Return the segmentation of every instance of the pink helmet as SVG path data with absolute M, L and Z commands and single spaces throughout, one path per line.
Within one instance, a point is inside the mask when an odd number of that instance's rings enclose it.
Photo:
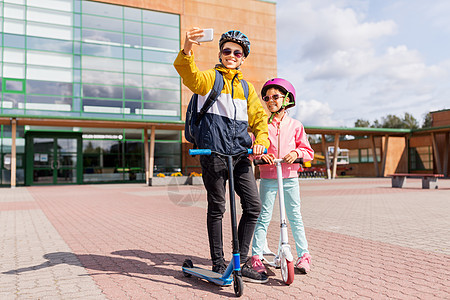
M 268 89 L 273 88 L 279 89 L 279 90 L 285 94 L 289 93 L 288 97 L 290 98 L 290 103 L 284 107 L 287 109 L 295 106 L 295 102 L 296 94 L 295 89 L 291 83 L 284 79 L 280 78 L 274 78 L 267 81 L 262 88 L 261 92 L 261 96 L 263 97 L 265 96 Z

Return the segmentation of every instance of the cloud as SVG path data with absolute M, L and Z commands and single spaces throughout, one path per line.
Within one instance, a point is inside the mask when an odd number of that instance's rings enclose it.
M 327 103 L 323 103 L 319 101 L 315 100 L 309 100 L 307 101 L 297 101 L 296 108 L 291 110 L 293 114 L 290 115 L 299 120 L 306 126 L 335 126 L 339 124 L 339 120 L 333 120 L 333 111 Z
M 399 33 L 399 24 L 393 19 L 370 16 L 368 6 L 370 2 L 374 5 L 382 5 L 373 1 L 357 1 L 305 0 L 296 1 L 279 0 L 277 6 L 278 60 L 278 75 L 291 81 L 296 88 L 302 92 L 303 105 L 296 115 L 305 124 L 327 126 L 351 126 L 359 118 L 376 119 L 389 114 L 403 114 L 411 111 L 419 120 L 422 114 L 437 106 L 450 96 L 448 83 L 450 70 L 448 61 L 427 65 L 425 54 L 407 45 L 395 42 L 395 38 Z M 435 8 L 427 8 L 427 17 L 440 15 Z M 303 113 L 304 109 L 316 113 L 315 117 Z M 439 1 L 439 7 L 450 8 L 444 1 Z M 398 1 L 394 2 L 401 7 L 410 2 Z M 413 19 L 417 15 L 413 14 L 408 17 Z

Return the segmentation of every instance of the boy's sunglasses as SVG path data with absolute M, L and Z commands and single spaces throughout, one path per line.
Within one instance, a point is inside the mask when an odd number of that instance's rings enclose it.
M 240 58 L 244 55 L 243 54 L 241 51 L 237 50 L 234 51 L 234 53 L 231 49 L 227 48 L 226 48 L 222 50 L 222 54 L 226 56 L 228 56 L 232 54 L 233 53 L 236 58 Z
M 267 102 L 271 100 L 272 98 L 275 102 L 276 101 L 280 98 L 286 97 L 283 95 L 279 94 L 275 94 L 273 95 L 267 95 L 263 97 L 262 96 L 263 101 Z

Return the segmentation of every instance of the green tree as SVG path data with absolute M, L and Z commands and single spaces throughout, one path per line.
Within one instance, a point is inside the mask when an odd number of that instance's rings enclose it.
M 428 128 L 432 126 L 432 119 L 431 114 L 429 111 L 426 115 L 425 113 L 424 121 L 422 125 L 422 128 Z
M 368 127 L 370 126 L 370 122 L 367 120 L 362 119 L 358 119 L 355 123 L 354 126 L 357 127 Z
M 417 129 L 419 128 L 419 124 L 417 120 L 410 114 L 409 113 L 405 113 L 403 120 L 403 128 L 412 129 Z
M 382 128 L 404 128 L 403 120 L 398 117 L 399 116 L 389 114 L 385 117 L 382 117 L 381 120 Z

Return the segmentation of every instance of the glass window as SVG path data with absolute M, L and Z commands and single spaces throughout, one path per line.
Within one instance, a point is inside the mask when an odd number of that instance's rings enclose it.
M 87 29 L 83 29 L 82 31 L 83 41 L 88 42 L 98 41 L 106 45 L 111 45 L 120 46 L 123 42 L 123 34 L 121 33 L 108 32 L 99 30 Z
M 82 46 L 82 53 L 85 55 L 100 56 L 116 58 L 121 59 L 123 56 L 123 48 L 121 47 L 110 46 L 106 45 L 102 45 L 91 43 L 83 43 Z
M 5 3 L 9 3 L 20 4 L 24 5 L 25 4 L 25 0 L 4 0 Z
M 179 104 L 174 103 L 156 102 L 144 102 L 143 104 L 143 108 L 144 108 L 142 113 L 146 115 L 152 115 L 171 116 L 178 116 L 179 114 Z
M 55 95 L 72 96 L 72 83 L 58 82 L 47 81 L 35 80 L 27 80 L 26 85 L 27 93 L 30 94 Z
M 70 98 L 57 97 L 41 96 L 36 96 L 28 95 L 27 98 L 26 109 L 42 110 L 65 111 L 71 111 L 72 109 L 71 105 L 73 100 Z
M 82 12 L 84 13 L 93 14 L 112 17 L 121 18 L 123 17 L 122 11 L 123 11 L 122 7 L 120 6 L 113 5 L 90 1 L 83 1 L 82 4 Z
M 93 57 L 86 56 L 82 56 L 82 64 L 83 68 L 90 69 L 103 70 L 108 71 L 123 72 L 123 65 L 122 60 L 109 58 Z
M 143 33 L 144 35 L 155 36 L 161 36 L 161 37 L 177 39 L 179 38 L 179 32 L 178 28 L 174 27 L 170 27 L 162 25 L 152 24 L 144 24 L 143 27 Z
M 433 168 L 433 159 L 432 150 L 430 146 L 424 146 L 422 147 L 410 148 L 410 168 L 413 170 L 432 170 Z
M 24 21 L 12 20 L 4 19 L 4 32 L 7 33 L 23 35 L 25 34 L 25 23 Z
M 30 21 L 40 22 L 47 23 L 55 24 L 59 25 L 72 26 L 72 13 L 68 13 L 59 11 L 51 11 L 47 9 L 28 7 L 27 12 L 27 20 Z
M 74 82 L 81 82 L 81 70 L 79 69 L 74 69 L 73 74 L 74 78 Z
M 141 20 L 141 10 L 136 8 L 126 7 L 124 7 L 124 17 L 125 19 L 134 20 L 140 22 Z
M 25 67 L 24 65 L 16 64 L 12 64 L 4 63 L 3 66 L 3 75 L 4 77 L 17 78 L 25 78 Z
M 106 30 L 114 31 L 118 31 L 122 32 L 123 30 L 123 21 L 120 19 L 115 19 L 104 17 L 88 15 L 82 15 L 82 26 L 86 28 L 92 28 Z M 84 2 L 82 3 L 86 3 L 88 2 Z
M 31 6 L 44 8 L 58 10 L 70 12 L 72 11 L 73 0 L 27 0 L 27 6 Z
M 125 108 L 127 109 L 128 113 L 133 114 L 140 114 L 142 106 L 142 103 L 137 101 L 125 101 Z M 132 99 L 131 97 L 130 99 Z
M 125 60 L 125 72 L 134 73 L 142 73 L 142 62 L 140 61 Z
M 73 74 L 72 69 L 53 68 L 49 67 L 44 67 L 28 65 L 27 68 L 27 78 L 29 79 L 40 80 L 57 81 L 70 83 L 73 82 Z
M 25 48 L 25 37 L 23 36 L 13 34 L 9 34 L 5 33 L 3 35 L 4 42 L 4 46 L 18 48 Z
M 170 52 L 157 51 L 147 50 L 143 50 L 143 58 L 145 61 L 162 62 L 173 63 L 178 53 Z
M 142 44 L 142 41 L 141 36 L 133 35 L 128 35 L 130 34 L 126 35 L 125 35 L 124 39 L 125 43 L 124 47 L 134 47 L 141 48 Z
M 27 35 L 43 37 L 60 39 L 67 40 L 72 40 L 73 31 L 72 27 L 68 27 L 56 25 L 46 24 L 40 24 L 31 22 L 27 22 Z
M 142 34 L 142 24 L 139 22 L 128 21 L 124 21 L 124 31 L 128 33 L 138 34 L 138 35 Z
M 25 50 L 19 49 L 4 48 L 3 61 L 6 62 L 22 64 L 26 63 L 25 62 Z
M 73 68 L 72 60 L 74 55 L 67 54 L 47 52 L 29 51 L 27 53 L 27 64 L 39 65 L 57 67 Z
M 165 103 L 170 102 L 177 102 L 179 103 L 180 94 L 177 90 L 176 92 L 164 90 L 156 89 L 144 89 L 144 100 L 156 101 L 160 101 Z
M 24 88 L 25 86 L 23 81 L 21 80 L 13 80 L 7 79 L 5 78 L 3 83 L 5 87 L 5 91 L 13 92 L 11 91 L 18 92 L 24 92 Z
M 24 106 L 24 95 L 22 94 L 14 94 L 4 93 L 3 96 L 2 108 L 23 108 Z
M 81 27 L 81 15 L 79 14 L 74 14 L 74 26 L 77 27 Z
M 175 69 L 171 66 L 173 65 L 166 64 L 152 63 L 148 62 L 144 62 L 143 65 L 143 73 L 146 74 L 153 75 L 174 76 L 178 76 L 178 74 Z
M 179 25 L 179 16 L 174 14 L 164 13 L 153 11 L 147 10 L 143 10 L 143 21 L 146 22 L 161 24 L 169 25 L 178 27 Z
M 27 37 L 27 48 L 29 49 L 38 50 L 55 51 L 59 52 L 72 53 L 72 41 L 68 41 L 52 39 L 36 37 Z
M 143 39 L 143 44 L 145 48 L 143 49 L 155 50 L 172 51 L 170 50 L 178 52 L 179 48 L 180 48 L 180 44 L 178 40 L 172 40 L 161 38 L 152 37 L 148 37 L 144 36 Z
M 122 87 L 114 86 L 103 86 L 91 85 L 83 84 L 83 96 L 86 97 L 110 98 L 122 99 L 123 97 L 123 89 Z
M 141 60 L 142 54 L 142 50 L 140 49 L 129 48 L 125 48 L 125 59 L 128 59 Z
M 84 112 L 105 113 L 122 113 L 125 111 L 122 107 L 123 104 L 122 101 L 105 100 L 99 99 L 90 99 L 84 98 L 83 101 L 83 110 Z
M 149 76 L 145 75 L 144 78 L 144 86 L 152 88 L 154 88 L 173 89 L 171 90 L 179 89 L 180 83 L 180 79 L 175 77 L 169 77 L 153 76 Z
M 15 19 L 21 20 L 25 20 L 25 7 L 23 6 L 13 5 L 5 3 L 4 6 L 4 13 L 5 17 Z
M 136 100 L 141 100 L 142 98 L 142 89 L 138 88 L 132 88 L 126 87 L 125 90 L 125 99 Z
M 87 70 L 83 70 L 82 73 L 82 81 L 85 83 L 93 83 L 106 84 L 121 85 L 123 82 L 123 73 L 110 72 L 98 71 Z
M 131 74 L 125 73 L 125 85 L 128 86 L 138 87 L 142 86 L 142 76 L 139 74 Z

